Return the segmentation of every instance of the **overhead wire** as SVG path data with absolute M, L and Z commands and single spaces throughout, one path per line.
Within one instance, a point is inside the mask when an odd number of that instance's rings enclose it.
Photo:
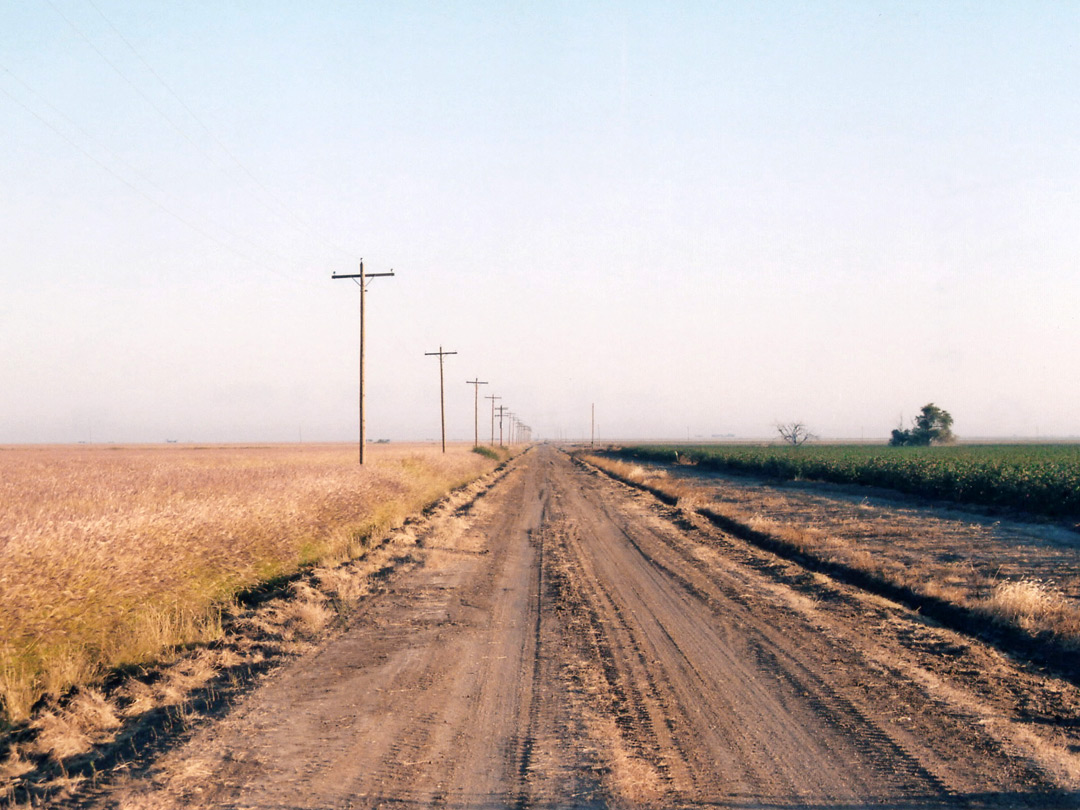
M 283 211 L 302 229 L 312 238 L 337 251 L 356 259 L 355 252 L 342 247 L 318 232 L 302 217 L 269 189 L 259 179 L 217 136 L 162 76 L 154 68 L 92 0 L 84 0 L 94 10 L 146 69 L 199 126 L 216 145 L 245 176 L 271 201 Z
M 214 243 L 228 250 L 238 257 L 263 267 L 265 263 L 239 250 L 234 246 L 220 239 L 150 195 L 132 183 L 95 155 L 71 138 L 63 131 L 0 85 L 0 92 L 53 132 L 73 148 L 82 154 L 135 193 L 157 208 Z M 4 67 L 5 72 L 12 74 Z
M 193 148 L 202 155 L 214 169 L 221 172 L 239 188 L 244 188 L 244 184 L 208 150 L 194 139 L 184 128 L 141 88 L 111 59 L 106 55 L 80 27 L 51 0 L 45 1 L 91 49 L 174 130 Z M 291 281 L 298 282 L 298 278 L 278 270 L 210 234 L 207 230 L 136 187 L 82 147 L 26 105 L 5 91 L 6 95 L 55 132 L 71 145 L 144 198 L 196 232 L 240 257 Z M 250 178 L 268 199 L 275 199 L 269 191 L 220 141 L 182 99 L 178 96 L 96 6 L 86 0 L 155 77 L 243 173 Z M 355 258 L 351 251 L 320 239 L 310 227 L 305 226 L 305 236 L 327 247 Z M 218 224 L 218 228 L 238 240 L 244 242 L 261 251 L 266 249 Z M 281 207 L 291 212 L 293 221 L 304 222 L 301 218 L 279 201 Z M 261 205 L 278 218 L 281 214 L 260 201 Z M 10 71 L 6 71 L 23 85 L 28 86 Z
M 161 210 L 191 229 L 237 255 L 261 267 L 266 267 L 266 260 L 257 258 L 240 250 L 215 236 L 206 228 L 197 224 L 192 217 L 178 213 L 175 198 L 167 204 L 156 198 L 137 186 L 83 146 L 77 143 L 57 126 L 5 89 L 0 87 L 6 96 L 74 148 L 89 158 L 105 171 Z M 100 151 L 105 152 L 117 163 L 167 200 L 171 195 L 151 178 L 60 110 L 28 83 L 5 65 L 0 64 L 0 69 L 54 115 L 80 134 L 83 138 Z M 266 251 L 264 247 L 216 222 L 215 227 L 234 240 L 245 243 L 257 251 Z M 278 254 L 278 260 L 288 260 L 283 254 Z

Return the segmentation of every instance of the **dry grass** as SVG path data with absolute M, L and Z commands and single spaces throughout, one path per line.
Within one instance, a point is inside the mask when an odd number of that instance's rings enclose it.
M 339 562 L 363 555 L 372 537 L 387 530 L 457 486 L 493 468 L 494 462 L 459 446 L 444 455 L 426 446 L 371 447 L 371 461 L 362 468 L 356 463 L 354 447 L 343 445 L 274 445 L 257 447 L 14 447 L 0 450 L 0 726 L 26 718 L 36 701 L 94 681 L 107 668 L 152 660 L 170 647 L 215 639 L 221 634 L 220 607 L 243 589 L 313 564 Z M 324 596 L 313 592 L 295 600 L 286 624 L 296 634 L 312 633 L 330 619 Z
M 1080 612 L 1072 601 L 1068 599 L 1050 585 L 1039 580 L 1023 579 L 999 582 L 984 603 L 987 610 L 1007 623 L 1014 623 L 1027 630 L 1036 632 L 1050 627 L 1058 634 L 1080 640 Z
M 1072 647 L 1080 647 L 1080 600 L 1063 592 L 1076 583 L 1066 574 L 1051 582 L 1018 572 L 1003 578 L 1001 561 L 1008 549 L 1019 549 L 1021 559 L 1034 564 L 1035 546 L 1009 538 L 994 540 L 1001 526 L 957 525 L 958 521 L 924 518 L 930 530 L 920 539 L 916 518 L 907 516 L 903 525 L 889 525 L 899 520 L 896 511 L 862 504 L 833 502 L 828 508 L 834 513 L 802 503 L 792 491 L 776 494 L 767 488 L 744 485 L 751 493 L 734 494 L 735 487 L 708 478 L 690 479 L 666 470 L 589 454 L 582 459 L 623 479 L 649 487 L 674 499 L 677 507 L 695 512 L 703 508 L 777 540 L 800 553 L 852 570 L 863 572 L 926 597 L 940 599 L 974 610 L 989 620 L 1023 629 L 1029 633 L 1051 635 Z M 1059 572 L 1068 572 L 1078 559 L 1059 543 L 1050 545 L 1042 556 Z M 943 562 L 937 558 L 941 551 L 954 558 L 959 548 L 971 555 L 958 561 Z M 964 548 L 961 533 L 977 539 Z M 955 534 L 945 539 L 943 529 L 947 524 Z
M 35 718 L 33 725 L 38 732 L 34 740 L 35 752 L 62 759 L 88 751 L 92 745 L 108 740 L 121 723 L 114 710 L 99 692 L 92 690 L 83 690 L 63 709 L 46 711 Z

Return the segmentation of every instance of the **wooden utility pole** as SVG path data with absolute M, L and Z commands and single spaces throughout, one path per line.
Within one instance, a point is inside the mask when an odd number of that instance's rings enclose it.
M 366 435 L 365 396 L 364 380 L 365 376 L 365 293 L 368 279 L 375 277 L 390 277 L 394 275 L 393 270 L 385 273 L 365 273 L 361 258 L 358 274 L 333 274 L 331 279 L 352 279 L 360 286 L 360 346 L 359 369 L 359 464 L 364 465 Z
M 445 352 L 440 345 L 439 351 L 435 352 L 426 352 L 425 356 L 439 356 L 440 380 L 440 401 L 441 421 L 442 451 L 445 454 L 446 448 L 445 413 L 444 386 L 444 357 L 448 355 L 456 355 L 458 352 Z
M 495 446 L 494 434 L 495 416 L 495 401 L 501 399 L 501 396 L 487 395 L 486 398 L 491 400 L 492 411 L 491 416 L 491 445 Z
M 503 446 L 503 415 L 509 411 L 509 407 L 500 405 L 497 409 L 499 413 L 499 447 Z
M 474 447 L 479 447 L 478 434 L 478 395 L 479 385 L 489 383 L 480 381 L 477 378 L 472 381 L 466 381 L 466 384 L 470 384 L 474 385 Z
M 595 403 L 593 403 L 591 410 L 591 428 L 590 447 L 593 447 L 595 443 Z

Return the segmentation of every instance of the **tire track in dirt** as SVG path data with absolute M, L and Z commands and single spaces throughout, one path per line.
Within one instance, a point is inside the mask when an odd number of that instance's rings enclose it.
M 681 532 L 657 534 L 686 564 L 724 590 L 727 598 L 748 608 L 754 603 L 743 596 L 769 581 L 782 609 L 809 621 L 808 641 L 820 635 L 833 640 L 832 652 L 825 650 L 816 657 L 801 656 L 803 679 L 852 706 L 856 713 L 888 722 L 888 745 L 943 767 L 966 756 L 988 767 L 971 771 L 992 774 L 984 783 L 973 777 L 964 783 L 984 801 L 1021 806 L 1032 800 L 1037 806 L 1078 805 L 1075 792 L 1070 800 L 1051 788 L 1040 800 L 1028 797 L 1056 781 L 1075 789 L 1080 783 L 1080 746 L 1068 744 L 1067 729 L 1078 727 L 1080 689 L 1049 676 L 1036 674 L 1022 662 L 1007 662 L 998 652 L 935 625 L 905 607 L 812 572 L 723 532 L 699 515 L 656 502 L 647 496 L 654 523 L 677 525 Z M 960 742 L 957 752 L 946 746 L 943 754 L 911 742 L 919 738 L 950 737 Z M 770 624 L 763 625 L 767 650 L 781 651 L 794 649 Z M 995 784 L 1019 786 L 1023 792 L 980 795 L 977 788 Z M 993 728 L 994 741 L 969 733 L 974 727 Z M 710 595 L 683 579 L 684 585 L 708 600 Z M 1046 724 L 1056 717 L 1062 726 L 1055 731 Z M 881 695 L 889 695 L 888 707 L 881 707 Z M 1032 720 L 1050 735 L 1031 729 Z M 862 678 L 867 670 L 876 674 L 872 680 Z
M 887 772 L 927 783 L 943 794 L 949 793 L 949 788 L 929 771 L 892 736 L 840 694 L 824 679 L 813 672 L 804 660 L 788 654 L 771 626 L 765 624 L 763 633 L 758 632 L 758 626 L 739 628 L 745 640 L 748 657 L 757 670 L 774 674 L 778 681 L 783 681 L 786 692 L 800 695 L 817 717 L 826 718 L 829 725 L 845 729 L 853 733 L 854 747 L 870 760 L 883 763 Z M 640 543 L 624 532 L 630 542 L 644 560 L 680 586 L 691 596 L 708 604 L 719 620 L 732 612 L 723 605 L 725 597 L 747 609 L 751 608 L 748 601 L 730 588 L 721 596 L 713 586 L 721 584 L 718 577 L 712 576 L 710 584 L 695 581 L 680 572 L 689 566 L 709 579 L 709 571 L 682 545 L 672 542 L 672 537 L 658 534 L 654 537 L 679 557 L 677 562 L 662 562 L 659 555 L 650 554 Z M 668 636 L 673 646 L 678 647 L 677 641 Z M 753 677 L 743 670 L 742 677 Z
M 616 702 L 637 702 L 637 709 L 621 709 L 625 715 L 645 713 L 650 718 L 625 731 L 641 734 L 640 748 L 654 747 L 662 722 L 672 728 L 673 750 L 652 754 L 653 762 L 682 760 L 682 767 L 666 770 L 692 774 L 689 785 L 675 780 L 663 802 L 727 801 L 736 796 L 781 802 L 838 803 L 845 807 L 892 800 L 934 807 L 1037 804 L 1069 800 L 1039 792 L 1049 786 L 1029 767 L 1013 761 L 955 720 L 909 730 L 896 723 L 887 708 L 856 702 L 842 691 L 852 681 L 875 684 L 886 695 L 897 672 L 885 672 L 858 654 L 858 636 L 821 633 L 778 600 L 756 570 L 742 570 L 715 555 L 709 566 L 698 557 L 703 539 L 645 512 L 657 507 L 634 492 L 612 499 L 608 482 L 581 475 L 565 493 L 570 567 L 593 584 L 582 586 L 581 602 L 591 604 L 591 623 L 606 639 L 593 645 Z M 904 711 L 925 710 L 926 697 L 904 684 Z M 664 718 L 654 716 L 655 706 L 663 706 Z M 636 691 L 628 682 L 646 685 Z
M 738 733 L 731 720 L 745 715 L 748 704 L 757 716 L 755 725 L 769 738 L 783 739 L 781 728 L 761 728 L 770 724 L 770 714 L 753 707 L 754 699 L 745 693 L 734 697 L 718 687 L 755 681 L 757 675 L 740 659 L 723 653 L 725 641 L 706 624 L 696 620 L 692 629 L 679 617 L 694 613 L 694 605 L 666 583 L 660 570 L 647 561 L 616 557 L 618 550 L 610 545 L 602 546 L 602 524 L 576 530 L 582 536 L 575 562 L 582 572 L 593 569 L 594 605 L 598 606 L 593 622 L 605 636 L 610 658 L 604 662 L 606 678 L 624 706 L 619 728 L 630 737 L 637 736 L 635 751 L 654 750 L 651 759 L 658 770 L 671 776 L 668 799 L 719 801 L 732 795 L 760 795 L 776 785 L 778 773 L 756 774 L 756 763 L 767 759 L 764 741 Z M 797 745 L 806 748 L 815 745 L 810 736 L 800 730 Z M 716 670 L 728 672 L 726 684 L 717 683 Z M 622 578 L 620 568 L 643 577 Z M 587 558 L 589 546 L 599 547 L 594 556 Z M 782 792 L 795 791 L 793 779 Z M 617 583 L 616 589 L 603 586 L 603 581 Z M 660 735 L 666 736 L 667 750 L 660 743 Z M 717 664 L 717 654 L 726 659 Z

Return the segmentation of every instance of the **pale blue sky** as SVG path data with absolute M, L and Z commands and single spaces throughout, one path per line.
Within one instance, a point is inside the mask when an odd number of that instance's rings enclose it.
M 438 368 L 424 352 L 446 347 L 449 437 L 472 438 L 472 378 L 478 375 L 543 437 L 587 436 L 593 401 L 602 437 L 768 436 L 775 421 L 805 420 L 823 437 L 880 438 L 930 400 L 952 412 L 961 436 L 1080 435 L 1080 2 L 586 3 L 133 2 L 129 0 L 9 0 L 0 5 L 0 387 L 0 442 L 350 439 L 356 436 L 357 288 L 330 273 L 395 269 L 398 277 L 373 281 L 369 301 L 369 437 L 418 440 L 438 437 Z

